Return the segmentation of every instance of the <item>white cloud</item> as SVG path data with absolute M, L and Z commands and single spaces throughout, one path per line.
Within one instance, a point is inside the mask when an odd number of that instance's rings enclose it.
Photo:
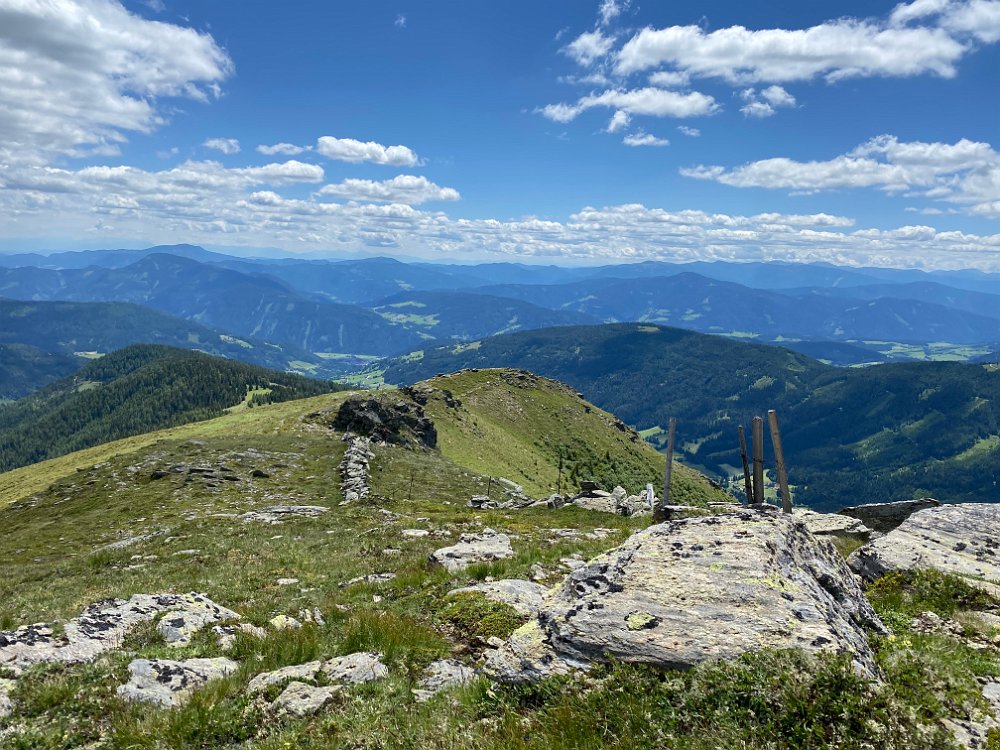
M 563 52 L 579 64 L 587 66 L 605 55 L 611 48 L 614 42 L 613 37 L 606 36 L 599 30 L 583 33 L 563 48 Z
M 714 181 L 735 187 L 754 187 L 803 191 L 873 188 L 890 193 L 906 194 L 961 205 L 970 213 L 1000 218 L 1000 154 L 990 144 L 963 139 L 955 143 L 901 142 L 895 136 L 884 135 L 872 139 L 850 152 L 831 159 L 805 162 L 779 157 L 752 162 L 733 169 L 701 165 L 681 170 L 684 176 Z
M 231 155 L 239 153 L 241 149 L 239 140 L 234 138 L 212 138 L 205 141 L 202 145 L 206 148 L 219 151 L 224 154 Z
M 169 23 L 149 21 L 129 12 L 117 0 L 0 0 L 0 161 L 20 163 L 42 163 L 58 155 L 80 156 L 95 152 L 112 154 L 129 132 L 150 132 L 164 122 L 165 116 L 158 107 L 158 100 L 166 96 L 203 100 L 219 94 L 219 84 L 231 74 L 234 66 L 225 51 L 207 34 Z
M 309 148 L 287 143 L 280 143 L 272 145 L 258 145 L 255 150 L 264 155 L 272 156 L 276 155 L 295 156 L 310 150 Z
M 687 86 L 690 81 L 690 77 L 687 73 L 680 71 L 659 71 L 651 74 L 648 80 L 651 85 L 663 88 L 674 88 Z
M 760 118 L 773 116 L 779 108 L 794 107 L 797 100 L 782 87 L 776 84 L 759 91 L 754 88 L 743 89 L 740 93 L 740 97 L 748 103 L 739 110 L 746 116 Z
M 626 112 L 619 110 L 614 113 L 605 131 L 612 134 L 620 131 L 629 125 L 631 118 L 631 116 Z
M 403 145 L 385 146 L 375 142 L 363 142 L 349 138 L 341 139 L 329 136 L 323 136 L 318 139 L 316 148 L 317 152 L 326 157 L 331 159 L 355 163 L 367 162 L 376 164 L 403 167 L 417 166 L 422 163 L 415 153 L 409 148 Z
M 600 25 L 606 26 L 621 14 L 629 5 L 629 0 L 602 0 L 598 12 Z
M 398 14 L 393 24 L 398 28 L 405 28 L 407 23 L 407 17 L 403 14 Z
M 631 134 L 624 137 L 623 142 L 626 145 L 632 147 L 653 146 L 660 147 L 669 145 L 669 140 L 659 138 L 651 134 L 639 132 L 641 133 Z
M 447 187 L 441 187 L 422 176 L 400 175 L 391 179 L 383 181 L 375 181 L 359 179 L 346 179 L 342 183 L 326 185 L 317 192 L 322 196 L 331 196 L 359 202 L 385 202 L 412 205 L 435 201 L 456 201 L 461 199 L 457 190 Z
M 699 92 L 690 92 L 684 93 L 648 87 L 643 89 L 629 90 L 608 90 L 599 94 L 592 94 L 581 98 L 574 104 L 560 104 L 548 105 L 541 110 L 544 116 L 558 122 L 570 122 L 586 110 L 599 107 L 609 107 L 634 115 L 644 115 L 660 117 L 690 117 L 714 114 L 719 108 L 713 97 Z
M 684 135 L 690 137 L 700 137 L 702 132 L 698 129 L 684 125 L 679 125 L 677 129 Z
M 890 21 L 894 26 L 905 26 L 913 21 L 934 18 L 941 27 L 955 34 L 968 35 L 983 43 L 990 44 L 1000 41 L 1000 3 L 996 0 L 914 0 L 914 2 L 898 5 L 891 14 Z

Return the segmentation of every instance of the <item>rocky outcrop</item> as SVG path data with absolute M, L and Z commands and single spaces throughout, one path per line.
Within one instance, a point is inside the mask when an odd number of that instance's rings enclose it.
M 137 627 L 165 614 L 159 629 L 165 637 L 182 640 L 199 628 L 212 623 L 239 618 L 238 614 L 213 602 L 205 594 L 190 593 L 186 594 L 137 594 L 128 600 L 114 599 L 90 605 L 79 616 L 66 623 L 60 636 L 49 625 L 29 625 L 13 631 L 0 632 L 0 667 L 17 673 L 35 664 L 50 662 L 89 662 L 109 650 L 120 647 L 124 638 Z
M 427 417 L 419 404 L 387 396 L 372 397 L 356 396 L 347 399 L 340 407 L 331 425 L 336 430 L 366 437 L 374 442 L 415 447 L 435 448 L 437 442 L 437 433 L 433 422 Z
M 912 514 L 918 511 L 941 506 L 940 502 L 931 498 L 882 503 L 864 504 L 841 509 L 838 513 L 858 519 L 871 529 L 881 533 L 886 533 L 896 528 L 909 518 Z
M 167 708 L 182 706 L 190 697 L 192 692 L 213 680 L 220 679 L 238 670 L 238 664 L 226 657 L 215 658 L 198 658 L 179 661 L 156 659 L 136 659 L 129 664 L 129 681 L 117 689 L 118 695 L 127 701 L 148 703 Z
M 873 531 L 859 519 L 845 515 L 815 512 L 807 509 L 794 509 L 793 518 L 803 523 L 810 532 L 818 536 L 834 537 L 847 540 L 851 539 L 864 542 L 869 540 Z
M 686 669 L 705 660 L 734 658 L 747 651 L 764 648 L 801 648 L 809 652 L 830 651 L 850 654 L 858 670 L 872 676 L 878 673 L 866 631 L 887 632 L 834 547 L 810 534 L 804 525 L 784 515 L 746 512 L 658 524 L 632 536 L 623 545 L 577 569 L 544 602 L 536 619 L 517 631 L 504 646 L 488 654 L 485 672 L 500 681 L 522 681 L 570 671 L 609 659 Z
M 238 517 L 245 523 L 256 522 L 270 524 L 278 524 L 286 520 L 298 518 L 313 518 L 328 512 L 328 508 L 321 506 L 308 506 L 283 505 L 268 507 L 254 511 L 246 512 Z
M 517 579 L 501 579 L 472 586 L 455 589 L 448 592 L 449 597 L 466 593 L 479 593 L 492 601 L 508 605 L 520 614 L 532 616 L 537 614 L 548 591 L 544 586 L 534 582 Z
M 455 686 L 464 685 L 472 681 L 477 675 L 475 670 L 457 661 L 445 659 L 433 662 L 427 667 L 413 692 L 417 702 L 423 702 L 428 700 L 438 693 Z
M 448 571 L 453 573 L 462 571 L 472 564 L 509 558 L 515 555 L 508 535 L 497 532 L 490 528 L 486 528 L 480 533 L 472 533 L 462 534 L 459 542 L 455 545 L 439 549 L 432 553 L 431 560 L 445 567 Z
M 345 504 L 365 499 L 370 495 L 369 480 L 369 465 L 374 456 L 371 446 L 371 442 L 368 438 L 356 436 L 349 433 L 344 435 L 344 440 L 348 445 L 340 466 L 341 490 Z
M 933 569 L 948 573 L 994 582 L 1000 582 L 1000 504 L 984 503 L 971 503 L 933 507 L 914 513 L 896 529 L 856 550 L 847 560 L 851 568 L 867 580 L 871 581 L 894 570 Z

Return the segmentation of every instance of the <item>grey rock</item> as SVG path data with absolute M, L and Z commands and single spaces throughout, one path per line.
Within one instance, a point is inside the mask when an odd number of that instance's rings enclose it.
M 323 665 L 321 661 L 317 660 L 302 664 L 283 667 L 276 670 L 255 675 L 247 686 L 247 692 L 251 695 L 262 692 L 271 686 L 292 680 L 313 680 Z
M 290 616 L 282 614 L 279 614 L 269 620 L 269 624 L 276 630 L 294 630 L 302 628 L 302 623 L 298 620 Z
M 515 555 L 508 536 L 487 527 L 483 532 L 474 534 L 462 534 L 458 544 L 436 550 L 431 556 L 431 560 L 446 568 L 450 572 L 460 572 L 472 564 L 508 558 Z
M 292 682 L 284 690 L 271 704 L 271 709 L 277 712 L 289 714 L 302 718 L 316 713 L 331 701 L 337 694 L 343 690 L 342 686 L 333 686 L 319 687 L 301 682 Z
M 633 535 L 622 545 L 569 574 L 562 585 L 545 599 L 537 618 L 515 632 L 503 648 L 488 653 L 485 672 L 498 681 L 522 681 L 562 673 L 608 659 L 685 669 L 706 660 L 733 658 L 759 648 L 801 648 L 807 651 L 849 653 L 858 671 L 873 676 L 878 673 L 866 631 L 887 632 L 862 593 L 853 575 L 830 543 L 816 538 L 800 523 L 784 515 L 744 512 L 658 524 Z
M 271 524 L 278 524 L 286 520 L 297 518 L 313 518 L 328 512 L 328 508 L 321 506 L 308 506 L 280 505 L 247 512 L 238 517 L 245 523 L 257 522 Z
M 572 505 L 588 510 L 609 513 L 617 513 L 617 500 L 608 493 L 597 494 L 596 490 L 594 493 L 575 497 L 572 501 Z
M 13 711 L 13 702 L 10 695 L 13 691 L 15 686 L 15 681 L 8 679 L 0 679 L 0 719 L 10 715 Z
M 437 445 L 437 433 L 433 422 L 428 418 L 420 405 L 388 395 L 376 396 L 356 396 L 344 400 L 330 426 L 334 429 L 363 436 L 377 443 L 433 448 Z
M 370 468 L 370 461 L 375 457 L 371 447 L 371 440 L 366 437 L 361 437 L 346 433 L 343 439 L 349 444 L 340 465 L 341 483 L 341 489 L 346 503 L 367 499 L 370 494 L 369 478 Z
M 896 529 L 856 550 L 848 559 L 851 568 L 867 580 L 871 581 L 893 570 L 931 569 L 990 582 L 1000 582 L 1000 561 L 997 557 L 997 551 L 1000 546 L 1000 504 L 984 503 L 971 503 L 934 507 L 915 512 Z M 994 590 L 996 586 L 984 586 Z
M 389 669 L 381 662 L 381 655 L 370 652 L 358 652 L 346 656 L 334 658 L 327 661 L 322 665 L 322 671 L 332 681 L 350 684 L 359 684 L 386 677 Z
M 811 533 L 821 536 L 831 536 L 846 539 L 853 539 L 863 541 L 869 541 L 873 531 L 859 519 L 846 515 L 815 512 L 807 509 L 794 509 L 793 514 L 795 519 L 804 523 Z
M 378 573 L 361 576 L 340 583 L 339 586 L 341 588 L 362 583 L 371 584 L 377 584 L 388 583 L 396 578 L 396 574 L 391 572 Z
M 191 633 L 190 629 L 225 620 L 239 618 L 238 614 L 213 602 L 205 594 L 189 593 L 185 594 L 136 594 L 128 600 L 114 599 L 89 605 L 80 615 L 65 623 L 63 636 L 55 636 L 52 628 L 45 625 L 29 625 L 13 631 L 0 632 L 0 666 L 17 673 L 35 664 L 50 662 L 80 662 L 91 661 L 107 651 L 120 647 L 124 638 L 136 628 L 166 613 L 166 623 L 182 618 L 185 626 L 178 628 L 177 637 L 182 638 Z M 169 630 L 169 623 L 160 632 Z
M 940 502 L 932 498 L 922 498 L 922 499 L 899 501 L 894 502 L 865 504 L 843 508 L 837 513 L 858 519 L 871 529 L 881 533 L 886 533 L 896 528 L 917 511 L 940 506 Z
M 632 517 L 637 516 L 651 515 L 652 511 L 646 498 L 641 495 L 629 495 L 618 501 L 616 508 L 616 512 L 620 515 Z
M 447 593 L 448 597 L 464 593 L 480 593 L 490 600 L 508 605 L 520 614 L 532 616 L 536 615 L 548 591 L 544 586 L 534 582 L 518 579 L 503 579 L 501 580 L 451 590 Z
M 455 686 L 468 684 L 476 677 L 477 671 L 457 661 L 445 659 L 433 662 L 426 669 L 413 692 L 417 701 L 424 702 L 441 692 Z
M 154 659 L 136 659 L 129 664 L 129 681 L 117 689 L 118 695 L 127 701 L 149 703 L 168 708 L 184 705 L 193 691 L 212 680 L 219 679 L 235 672 L 239 664 L 225 657 L 214 658 L 198 658 L 181 661 Z

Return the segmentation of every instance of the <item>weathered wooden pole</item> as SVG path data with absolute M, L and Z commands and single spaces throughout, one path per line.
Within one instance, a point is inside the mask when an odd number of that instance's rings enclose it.
M 754 502 L 753 491 L 753 486 L 750 469 L 745 432 L 743 425 L 738 425 L 738 433 L 741 456 L 744 478 L 744 485 L 746 497 L 747 504 Z
M 792 510 L 792 504 L 782 446 L 778 416 L 776 410 L 768 410 L 768 418 L 772 442 L 775 455 L 776 466 L 781 494 L 783 512 L 790 514 Z
M 674 453 L 676 429 L 676 418 L 671 417 L 669 421 L 667 444 L 667 448 L 662 495 L 660 502 L 654 510 L 654 523 L 660 523 L 667 520 L 667 507 L 670 503 L 670 485 L 672 473 L 673 453 Z
M 758 416 L 753 418 L 752 427 L 753 478 L 753 495 L 755 504 L 764 504 L 764 457 L 763 434 L 763 419 Z

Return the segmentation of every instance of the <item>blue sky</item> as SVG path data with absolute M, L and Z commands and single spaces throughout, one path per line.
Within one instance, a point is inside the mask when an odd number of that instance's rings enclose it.
M 1000 270 L 1000 0 L 917 0 L 905 4 L 712 2 L 689 5 L 608 0 L 560 2 L 203 2 L 83 0 L 0 0 L 0 247 L 6 250 L 193 242 L 213 247 L 279 248 L 290 253 L 389 254 L 433 258 L 582 262 L 620 260 L 767 259 Z

